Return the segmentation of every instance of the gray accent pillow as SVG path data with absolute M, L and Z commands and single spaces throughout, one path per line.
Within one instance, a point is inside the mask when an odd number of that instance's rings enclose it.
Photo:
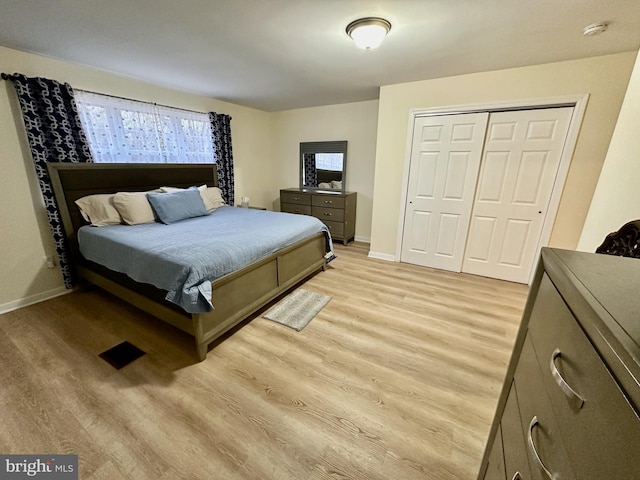
M 147 198 L 159 220 L 163 223 L 168 224 L 177 222 L 184 219 L 207 215 L 208 213 L 199 191 L 195 188 L 191 189 L 181 190 L 170 193 L 148 193 Z

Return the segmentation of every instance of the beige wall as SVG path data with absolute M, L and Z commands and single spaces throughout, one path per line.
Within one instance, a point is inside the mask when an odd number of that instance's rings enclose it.
M 24 129 L 12 85 L 6 80 L 0 88 L 0 162 L 2 170 L 0 177 L 0 219 L 2 231 L 0 243 L 0 312 L 64 291 L 59 268 L 50 270 L 45 267 L 43 257 L 56 254 L 48 225 L 30 154 L 25 139 Z M 18 72 L 31 76 L 40 76 L 70 83 L 74 88 L 87 90 L 204 112 L 215 111 L 232 115 L 234 163 L 237 169 L 236 190 L 251 197 L 256 203 L 272 202 L 271 189 L 264 188 L 264 184 L 273 184 L 272 171 L 269 165 L 271 142 L 269 113 L 222 102 L 202 96 L 172 90 L 78 65 L 0 47 L 0 64 L 4 73 Z
M 473 74 L 387 86 L 380 89 L 371 239 L 371 253 L 383 257 L 396 255 L 397 228 L 400 216 L 400 201 L 406 152 L 409 113 L 411 109 L 522 100 L 588 93 L 590 95 L 582 126 L 570 168 L 550 241 L 551 246 L 573 249 L 577 244 L 620 108 L 633 66 L 636 52 L 618 54 L 549 64 Z
M 271 207 L 278 209 L 279 188 L 299 187 L 299 143 L 309 141 L 348 140 L 346 190 L 357 192 L 356 240 L 369 241 L 373 195 L 373 182 L 378 106 L 378 100 L 320 107 L 291 110 L 274 113 L 272 119 L 273 137 L 273 167 L 276 179 L 273 192 L 275 202 Z
M 640 56 L 639 54 L 629 83 L 624 100 L 588 214 L 578 246 L 579 250 L 592 252 L 601 244 L 607 234 L 616 230 L 628 221 L 640 219 L 640 197 L 638 183 L 640 176 Z

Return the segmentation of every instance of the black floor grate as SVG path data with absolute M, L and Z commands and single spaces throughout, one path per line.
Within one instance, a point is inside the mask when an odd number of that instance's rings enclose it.
M 99 354 L 99 356 L 115 368 L 120 369 L 137 359 L 145 354 L 145 352 L 127 341 L 125 341 Z

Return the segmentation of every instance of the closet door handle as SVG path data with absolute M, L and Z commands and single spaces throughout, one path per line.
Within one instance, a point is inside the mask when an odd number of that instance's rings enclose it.
M 583 397 L 578 394 L 566 381 L 562 376 L 556 366 L 555 362 L 557 358 L 561 357 L 561 351 L 557 348 L 553 351 L 550 363 L 550 368 L 551 374 L 554 379 L 562 391 L 570 400 L 575 401 L 579 409 L 583 407 L 584 401 Z
M 551 472 L 544 464 L 538 453 L 534 443 L 532 435 L 534 427 L 538 426 L 538 421 L 537 416 L 534 416 L 530 423 L 528 434 L 528 445 L 530 453 L 539 465 L 542 470 L 546 476 L 550 480 L 555 480 L 556 478 Z

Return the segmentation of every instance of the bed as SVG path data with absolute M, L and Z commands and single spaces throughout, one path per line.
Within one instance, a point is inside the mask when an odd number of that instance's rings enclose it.
M 71 258 L 77 275 L 80 280 L 100 287 L 126 301 L 193 336 L 195 340 L 198 361 L 206 359 L 209 344 L 290 288 L 325 268 L 327 256 L 331 257 L 329 235 L 323 231 L 316 232 L 254 260 L 247 264 L 210 281 L 200 290 L 209 291 L 213 300 L 213 310 L 185 312 L 184 307 L 167 300 L 168 291 L 148 283 L 135 280 L 125 273 L 108 268 L 98 261 L 91 261 L 82 254 L 78 240 L 86 229 L 104 232 L 108 227 L 88 227 L 75 201 L 88 195 L 122 192 L 144 192 L 167 186 L 186 188 L 202 185 L 217 187 L 216 165 L 204 164 L 159 165 L 155 164 L 80 164 L 52 163 L 47 166 L 65 230 Z M 243 210 L 246 215 L 258 215 L 257 211 L 226 206 L 219 209 L 222 215 L 230 215 Z M 275 212 L 259 212 L 268 215 L 289 215 Z

